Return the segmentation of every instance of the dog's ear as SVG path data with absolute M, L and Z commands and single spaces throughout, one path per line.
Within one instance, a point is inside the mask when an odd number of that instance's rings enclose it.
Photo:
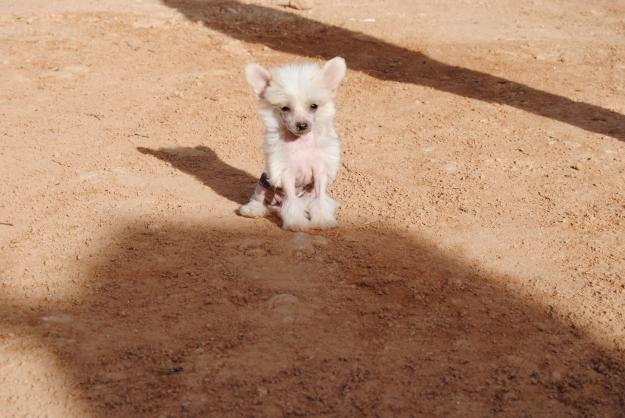
M 248 64 L 245 68 L 245 74 L 246 78 L 252 89 L 256 95 L 261 96 L 264 91 L 268 85 L 270 81 L 271 77 L 269 72 L 258 64 Z
M 345 60 L 341 57 L 335 57 L 327 62 L 322 69 L 324 82 L 327 88 L 333 91 L 337 89 L 344 77 L 346 72 L 346 65 Z

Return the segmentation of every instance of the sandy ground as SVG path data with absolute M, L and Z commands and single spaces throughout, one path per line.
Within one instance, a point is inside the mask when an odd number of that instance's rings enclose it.
M 353 416 L 602 416 L 625 417 L 625 4 L 621 1 L 378 1 L 318 0 L 310 12 L 284 8 L 279 1 L 80 1 L 8 0 L 0 14 L 0 416 L 100 417 Z M 337 126 L 343 140 L 343 165 L 331 193 L 343 203 L 337 230 L 299 235 L 280 230 L 278 219 L 245 220 L 233 212 L 251 193 L 263 165 L 255 101 L 243 79 L 242 67 L 253 60 L 266 65 L 345 56 L 350 70 L 339 95 Z

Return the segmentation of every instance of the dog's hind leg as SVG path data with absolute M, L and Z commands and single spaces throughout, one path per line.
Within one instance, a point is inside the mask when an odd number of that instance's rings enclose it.
M 269 208 L 267 207 L 266 200 L 267 189 L 260 184 L 257 184 L 255 190 L 248 203 L 242 206 L 238 209 L 238 213 L 242 216 L 253 218 L 262 217 L 269 213 Z

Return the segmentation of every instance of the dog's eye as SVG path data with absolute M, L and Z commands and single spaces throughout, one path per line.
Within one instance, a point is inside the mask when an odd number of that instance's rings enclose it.
M 314 110 L 316 110 L 318 107 L 318 105 L 314 103 L 310 105 L 310 108 Z
M 283 106 L 281 109 L 281 111 L 286 112 L 290 111 L 290 108 L 287 106 Z

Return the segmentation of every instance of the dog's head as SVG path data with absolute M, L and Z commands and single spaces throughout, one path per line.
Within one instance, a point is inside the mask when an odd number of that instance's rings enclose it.
M 346 72 L 345 60 L 339 56 L 327 62 L 322 68 L 315 64 L 292 64 L 267 70 L 257 64 L 249 64 L 245 70 L 247 80 L 255 93 L 278 122 L 292 134 L 296 137 L 304 135 L 313 130 L 316 124 L 331 121 L 335 114 L 334 95 Z

